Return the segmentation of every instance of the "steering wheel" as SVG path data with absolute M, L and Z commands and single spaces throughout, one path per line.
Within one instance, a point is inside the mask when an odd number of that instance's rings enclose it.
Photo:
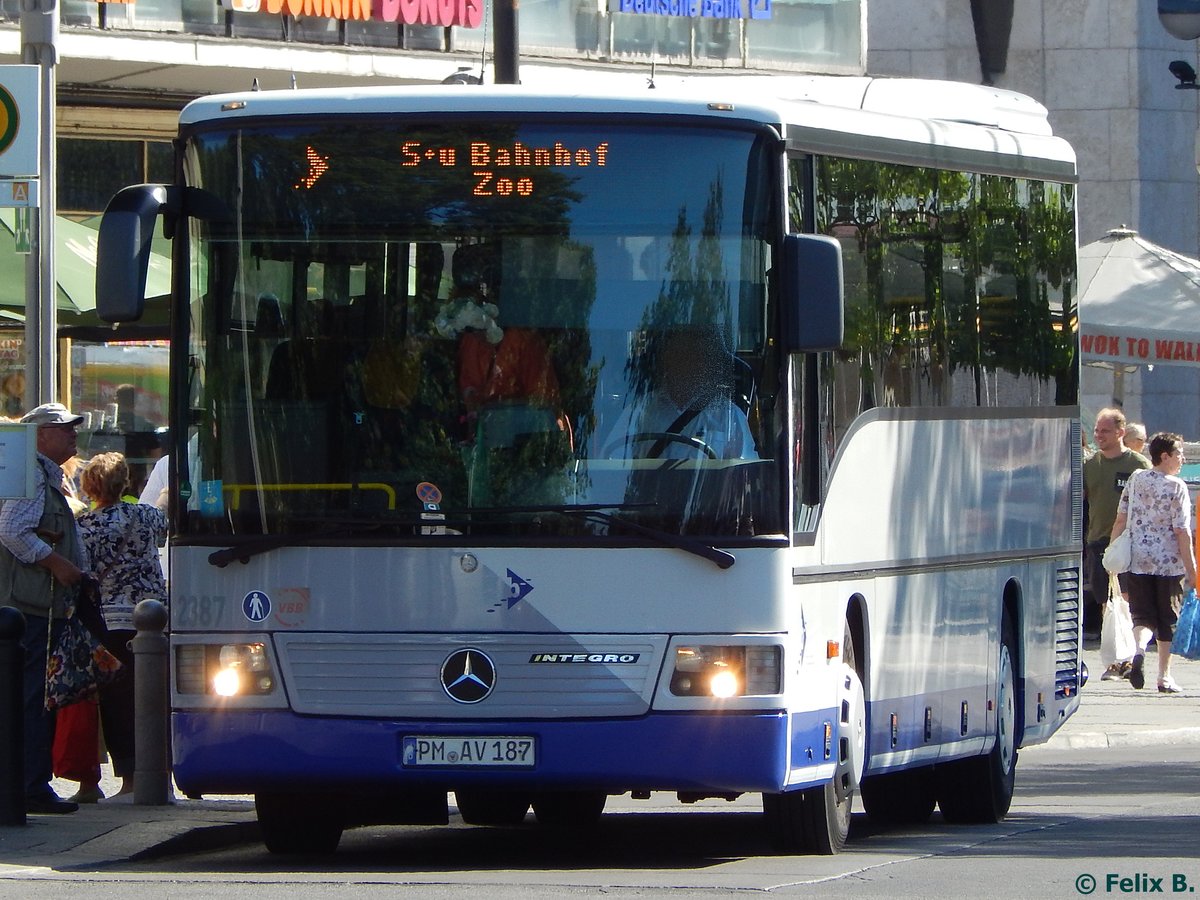
M 613 442 L 603 452 L 604 456 L 609 457 L 614 450 L 623 445 L 650 441 L 658 442 L 683 444 L 701 452 L 708 458 L 714 460 L 719 458 L 713 448 L 698 437 L 669 432 L 640 432 Z M 659 458 L 660 452 L 649 455 L 643 458 Z

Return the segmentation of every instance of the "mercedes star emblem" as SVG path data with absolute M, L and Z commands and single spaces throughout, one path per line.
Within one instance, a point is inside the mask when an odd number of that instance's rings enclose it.
M 454 651 L 443 662 L 441 670 L 441 683 L 448 696 L 460 703 L 477 703 L 490 695 L 496 684 L 496 671 L 493 661 L 483 652 L 473 647 Z

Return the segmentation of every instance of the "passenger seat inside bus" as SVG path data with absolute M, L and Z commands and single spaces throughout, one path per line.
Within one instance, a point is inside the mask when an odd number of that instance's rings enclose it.
M 345 359 L 345 346 L 339 335 L 331 333 L 332 314 L 327 303 L 320 299 L 303 302 L 298 318 L 299 334 L 294 334 L 280 343 L 273 352 L 268 373 L 265 397 L 270 400 L 303 400 L 326 401 L 332 398 L 341 384 Z

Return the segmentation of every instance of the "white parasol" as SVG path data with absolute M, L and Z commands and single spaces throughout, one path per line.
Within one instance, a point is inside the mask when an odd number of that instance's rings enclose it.
M 1139 237 L 1137 232 L 1124 227 L 1110 231 L 1106 237 L 1080 248 L 1078 270 L 1080 288 L 1078 306 L 1082 361 L 1086 364 L 1108 363 L 1115 366 L 1158 365 L 1200 366 L 1200 261 L 1185 257 Z

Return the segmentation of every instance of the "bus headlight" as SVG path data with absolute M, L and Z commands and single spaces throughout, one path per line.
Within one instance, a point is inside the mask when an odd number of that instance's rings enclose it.
M 237 696 L 241 692 L 242 674 L 235 668 L 221 668 L 212 678 L 212 689 L 217 695 L 225 697 Z
M 191 644 L 175 646 L 176 682 L 179 692 L 185 694 L 210 694 L 222 697 L 270 694 L 274 689 L 276 683 L 264 643 L 211 645 Z
M 780 667 L 781 648 L 773 645 L 699 645 L 677 647 L 670 687 L 671 693 L 678 696 L 708 696 L 720 699 L 735 697 L 779 694 L 781 688 Z

